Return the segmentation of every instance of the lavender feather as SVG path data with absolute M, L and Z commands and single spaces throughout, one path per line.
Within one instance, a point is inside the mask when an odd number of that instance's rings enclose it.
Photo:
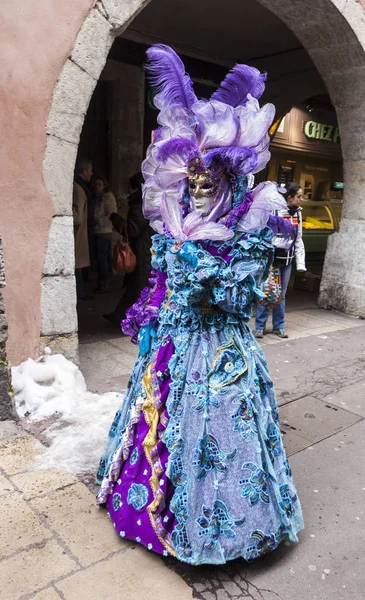
M 189 109 L 197 100 L 196 96 L 193 90 L 193 84 L 191 78 L 185 71 L 185 67 L 183 63 L 176 53 L 168 46 L 161 44 L 156 44 L 147 50 L 147 54 L 148 62 L 146 66 L 150 81 L 153 87 L 157 88 L 158 92 L 156 97 L 160 110 L 172 104 L 180 104 Z
M 167 230 L 172 237 L 179 240 L 184 239 L 182 232 L 182 219 L 180 207 L 178 203 L 175 199 L 168 199 L 165 193 L 162 195 L 161 206 L 161 213 L 165 229 Z
M 198 150 L 195 143 L 187 139 L 181 138 L 172 138 L 161 145 L 158 150 L 156 157 L 158 161 L 165 163 L 171 155 L 177 154 L 186 157 L 188 161 L 188 159 L 198 156 Z
M 205 155 L 205 163 L 209 166 L 215 161 L 224 165 L 226 169 L 240 175 L 245 175 L 248 173 L 253 172 L 258 162 L 258 156 L 256 152 L 249 148 L 234 146 L 223 148 L 217 148 L 210 151 Z
M 245 106 L 247 102 L 249 94 L 257 99 L 263 94 L 265 87 L 265 82 L 267 77 L 266 73 L 262 73 L 256 68 L 241 64 L 237 64 L 233 68 L 227 75 L 218 89 L 211 95 L 211 100 L 217 100 L 225 103 L 233 107 Z

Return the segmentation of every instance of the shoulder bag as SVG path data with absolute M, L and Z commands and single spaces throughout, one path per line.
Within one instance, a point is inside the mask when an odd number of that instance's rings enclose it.
M 121 236 L 123 227 L 124 225 L 124 237 L 118 240 L 114 248 L 113 257 L 113 266 L 115 271 L 126 274 L 134 271 L 136 267 L 136 257 L 131 248 L 129 242 L 128 236 L 127 227 L 126 223 L 123 224 L 119 233 Z

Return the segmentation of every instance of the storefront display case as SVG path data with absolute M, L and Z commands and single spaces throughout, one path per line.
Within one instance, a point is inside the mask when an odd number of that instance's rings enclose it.
M 311 201 L 303 200 L 302 205 L 303 237 L 306 253 L 325 253 L 327 245 L 328 236 L 338 230 L 342 211 L 342 202 L 338 200 L 332 201 Z

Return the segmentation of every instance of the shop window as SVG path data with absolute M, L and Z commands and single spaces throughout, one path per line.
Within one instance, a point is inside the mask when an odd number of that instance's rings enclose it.
M 303 192 L 303 199 L 306 200 L 312 200 L 313 198 L 314 180 L 314 176 L 311 174 L 302 174 L 301 178 L 300 179 L 300 184 L 302 188 Z
M 302 207 L 302 211 L 303 229 L 308 230 L 316 230 L 321 229 L 330 230 L 334 230 L 335 228 L 334 218 L 329 207 L 325 204 L 309 203 L 307 204 L 303 203 Z
M 286 187 L 292 182 L 294 181 L 294 164 L 290 165 L 286 164 L 279 164 L 277 175 L 277 182 L 279 185 L 283 185 Z
M 331 200 L 331 209 L 334 214 L 338 224 L 340 223 L 342 214 L 342 201 L 340 200 Z

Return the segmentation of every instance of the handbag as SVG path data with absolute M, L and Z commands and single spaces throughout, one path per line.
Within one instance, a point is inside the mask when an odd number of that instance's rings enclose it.
M 114 248 L 113 257 L 113 267 L 115 271 L 125 274 L 130 273 L 134 271 L 136 267 L 136 257 L 131 248 L 129 242 L 127 228 L 126 224 L 124 224 L 125 231 L 124 234 L 124 238 L 118 240 Z M 123 224 L 119 234 L 122 235 Z
M 279 305 L 282 299 L 281 273 L 279 268 L 273 265 L 270 268 L 268 277 L 261 287 L 262 290 L 265 295 L 265 299 L 258 302 L 258 304 L 263 305 L 275 307 Z

